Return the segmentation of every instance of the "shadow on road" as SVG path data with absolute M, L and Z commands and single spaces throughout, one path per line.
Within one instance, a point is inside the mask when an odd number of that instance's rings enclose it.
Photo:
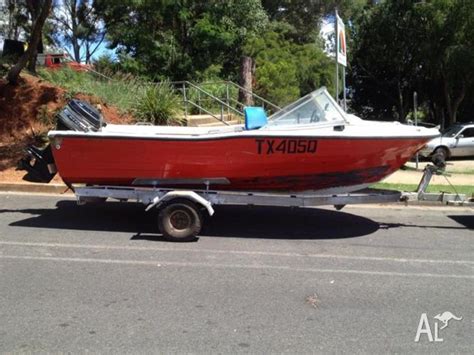
M 358 237 L 375 233 L 379 228 L 379 224 L 370 219 L 344 212 L 327 209 L 303 208 L 266 207 L 248 206 L 222 206 L 216 209 L 216 216 L 208 220 L 203 235 L 212 236 L 227 236 L 245 238 L 301 239 L 337 239 Z
M 322 209 L 307 209 L 272 207 L 238 206 L 218 206 L 213 218 L 207 218 L 201 236 L 252 238 L 292 239 L 327 239 L 352 238 L 372 234 L 380 228 L 379 224 L 367 218 L 348 213 Z M 134 233 L 133 240 L 143 239 L 147 240 L 160 241 L 160 236 L 157 231 L 156 213 L 144 211 L 143 205 L 131 203 L 108 202 L 104 204 L 78 206 L 75 201 L 59 201 L 56 205 L 57 209 L 24 209 L 0 210 L 0 213 L 5 212 L 19 213 L 28 217 L 11 223 L 10 226 L 72 230 L 103 231 Z
M 474 229 L 474 215 L 449 215 L 451 216 L 447 216 L 456 222 L 464 226 L 468 229 Z

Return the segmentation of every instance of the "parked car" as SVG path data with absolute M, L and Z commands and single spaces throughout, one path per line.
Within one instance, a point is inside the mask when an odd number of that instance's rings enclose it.
M 428 142 L 424 148 L 418 153 L 424 157 L 436 157 L 444 159 L 455 157 L 474 156 L 474 122 L 463 124 L 456 124 L 443 131 L 440 137 L 435 138 Z

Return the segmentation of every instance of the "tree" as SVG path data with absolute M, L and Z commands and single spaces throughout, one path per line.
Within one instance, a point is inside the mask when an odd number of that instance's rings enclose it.
M 458 112 L 469 90 L 473 88 L 474 72 L 474 3 L 470 1 L 446 1 L 436 0 L 420 8 L 425 20 L 424 24 L 426 60 L 424 68 L 426 81 L 431 81 L 429 96 L 435 107 L 444 107 L 448 120 L 447 124 L 454 124 L 458 119 Z
M 425 107 L 427 116 L 432 122 L 443 123 L 446 116 L 448 125 L 459 120 L 458 113 L 466 111 L 462 107 L 473 88 L 474 72 L 474 1 L 435 0 L 416 3 L 410 0 L 387 0 L 376 5 L 369 5 L 352 19 L 351 34 L 354 44 L 353 48 L 349 81 L 354 93 L 351 107 L 364 116 L 378 119 L 395 117 L 402 121 L 406 118 L 412 105 L 413 92 L 417 91 L 419 105 Z
M 12 84 L 16 84 L 20 73 L 22 69 L 26 66 L 27 62 L 34 60 L 35 54 L 37 50 L 38 44 L 42 35 L 42 29 L 51 9 L 52 0 L 43 0 L 41 8 L 39 15 L 34 23 L 33 28 L 28 45 L 28 47 L 24 54 L 20 58 L 17 64 L 11 68 L 7 75 L 7 80 Z
M 296 44 L 291 38 L 292 26 L 284 22 L 273 22 L 263 36 L 253 38 L 247 43 L 244 49 L 245 53 L 255 59 L 256 65 L 256 85 L 255 89 L 258 94 L 281 106 L 285 105 L 321 86 L 328 86 L 331 91 L 333 87 L 333 63 L 316 43 Z
M 0 32 L 5 38 L 13 40 L 19 40 L 20 35 L 23 28 L 28 21 L 28 17 L 26 11 L 24 0 L 5 0 L 5 10 L 6 10 L 0 23 Z
M 41 14 L 41 1 L 31 0 L 26 0 L 26 7 L 30 15 L 32 25 L 32 29 Z M 34 47 L 30 58 L 28 61 L 28 70 L 34 73 L 36 70 L 36 63 L 38 48 L 42 53 L 43 49 L 43 43 L 42 36 L 43 30 L 42 28 L 39 36 L 38 45 Z
M 325 17 L 332 17 L 336 8 L 341 16 L 348 18 L 355 12 L 359 11 L 360 7 L 368 1 L 366 0 L 282 0 L 278 1 L 272 0 L 262 0 L 262 4 L 271 21 L 285 22 L 292 27 L 292 31 L 288 34 L 294 42 L 301 44 L 317 41 L 319 36 L 321 19 Z
M 62 46 L 66 45 L 72 47 L 72 56 L 77 63 L 84 61 L 90 64 L 91 58 L 101 45 L 105 37 L 105 31 L 101 22 L 98 17 L 94 7 L 92 0 L 62 0 L 62 4 L 56 7 L 52 22 L 56 29 L 53 35 L 54 40 L 58 45 Z
M 412 0 L 388 0 L 378 5 L 367 7 L 365 12 L 357 21 L 357 26 L 352 32 L 355 45 L 353 52 L 350 83 L 354 88 L 355 95 L 353 102 L 355 106 L 365 114 L 375 118 L 390 119 L 394 116 L 400 121 L 405 120 L 412 103 L 411 99 L 420 77 L 420 60 L 423 56 L 421 45 L 424 35 L 419 26 L 421 20 L 419 15 L 414 9 Z
M 239 84 L 244 89 L 239 89 L 239 96 L 238 101 L 242 103 L 243 105 L 247 106 L 251 106 L 254 104 L 252 95 L 251 94 L 253 89 L 253 85 L 255 70 L 255 62 L 251 57 L 247 56 L 242 56 L 241 59 L 240 76 L 239 74 L 240 80 Z
M 186 0 L 170 1 L 137 1 L 127 0 L 119 2 L 112 2 L 104 0 L 96 0 L 94 6 L 104 20 L 111 46 L 119 52 L 119 57 L 130 70 L 134 70 L 135 74 L 144 75 L 157 80 L 167 78 L 178 80 L 193 78 L 211 66 L 218 64 L 222 69 L 221 76 L 235 78 L 239 68 L 243 45 L 247 39 L 262 32 L 268 21 L 259 0 L 232 0 L 228 1 L 210 0 L 190 1 Z

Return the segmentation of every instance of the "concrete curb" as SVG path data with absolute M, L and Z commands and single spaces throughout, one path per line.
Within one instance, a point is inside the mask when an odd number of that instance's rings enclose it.
M 53 184 L 31 183 L 12 183 L 0 182 L 0 191 L 5 192 L 12 192 L 33 193 L 56 194 L 63 194 L 66 192 L 71 195 L 72 193 L 65 184 Z

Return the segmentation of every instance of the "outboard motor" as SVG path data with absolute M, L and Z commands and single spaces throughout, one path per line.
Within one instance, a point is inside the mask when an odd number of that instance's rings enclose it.
M 96 132 L 106 125 L 104 121 L 101 113 L 87 102 L 75 99 L 72 99 L 68 104 L 57 116 L 57 130 L 69 130 L 87 132 L 91 131 Z
M 88 103 L 84 101 L 73 99 L 63 109 L 56 117 L 57 121 L 56 130 L 69 130 L 85 132 L 91 131 L 96 132 L 106 125 L 100 112 Z M 56 167 L 54 163 L 54 159 L 50 145 L 50 144 L 43 148 L 39 148 L 32 145 L 26 148 L 27 155 L 18 162 L 18 170 L 26 170 L 27 174 L 24 177 L 25 180 L 33 182 L 40 182 L 49 183 L 56 174 Z

